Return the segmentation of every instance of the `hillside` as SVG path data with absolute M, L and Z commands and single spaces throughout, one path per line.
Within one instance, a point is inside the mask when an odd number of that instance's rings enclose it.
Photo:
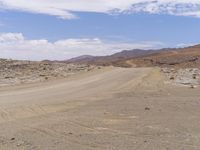
M 128 59 L 133 58 L 144 56 L 156 53 L 158 52 L 154 50 L 145 50 L 136 49 L 132 50 L 125 50 L 121 52 L 113 54 L 114 55 L 104 56 L 95 56 L 85 55 L 78 57 L 70 59 L 64 62 L 71 63 L 86 64 L 103 65 L 111 65 L 116 62 L 119 61 Z
M 126 65 L 128 64 L 134 66 L 140 67 L 147 66 L 147 67 L 151 66 L 168 67 L 187 68 L 193 68 L 197 67 L 197 69 L 200 65 L 200 45 L 195 45 L 197 46 L 185 47 L 187 48 L 176 49 L 169 51 L 160 51 L 157 53 L 140 57 L 128 59 L 117 62 L 115 62 L 115 65 L 119 65 L 122 64 Z
M 149 67 L 153 66 L 168 67 L 179 67 L 183 68 L 192 67 L 199 67 L 200 63 L 200 45 L 196 45 L 194 46 L 183 48 L 166 49 L 154 50 L 136 50 L 124 51 L 108 56 L 102 56 L 94 57 L 96 56 L 82 57 L 74 58 L 70 60 L 67 61 L 67 63 L 79 63 L 99 65 L 110 65 L 124 67 Z

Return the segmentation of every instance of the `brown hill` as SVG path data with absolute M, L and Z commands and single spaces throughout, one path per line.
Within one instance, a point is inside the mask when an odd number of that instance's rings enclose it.
M 168 49 L 152 50 L 139 50 L 139 49 L 127 51 L 129 50 L 127 50 L 108 56 L 83 56 L 71 59 L 65 62 L 69 63 L 90 64 L 99 65 L 103 65 L 105 66 L 110 65 L 124 67 L 148 67 L 152 66 L 169 67 L 179 67 L 183 68 L 198 67 L 200 66 L 200 45 L 196 45 L 194 46 L 183 48 L 176 48 L 172 49 L 166 48 Z
M 145 66 L 151 66 L 170 67 L 191 68 L 200 67 L 200 45 L 195 45 L 197 46 L 186 47 L 188 48 L 173 49 L 169 51 L 159 51 L 156 53 L 140 57 L 123 60 L 117 61 L 113 64 L 115 65 L 120 66 L 138 66 L 136 67 Z
M 112 65 L 116 63 L 117 62 L 129 59 L 140 57 L 156 53 L 159 51 L 167 50 L 169 49 L 155 50 L 145 50 L 136 49 L 132 50 L 125 50 L 121 52 L 113 54 L 114 55 L 104 56 L 95 56 L 85 55 L 70 59 L 64 62 L 71 63 L 86 64 L 103 65 Z

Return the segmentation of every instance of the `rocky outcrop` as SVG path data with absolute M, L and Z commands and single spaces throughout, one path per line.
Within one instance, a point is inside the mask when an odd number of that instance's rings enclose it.
M 170 82 L 174 84 L 179 85 L 189 86 L 193 88 L 200 85 L 200 69 L 198 68 L 188 68 L 182 69 L 166 68 L 162 68 L 162 71 L 170 81 Z
M 92 70 L 96 67 L 89 65 L 68 64 L 59 62 L 44 61 L 40 62 L 26 61 L 19 61 L 3 59 L 0 59 L 0 86 L 11 85 L 15 84 L 28 83 L 39 82 L 54 79 L 60 78 L 64 78 L 77 73 Z

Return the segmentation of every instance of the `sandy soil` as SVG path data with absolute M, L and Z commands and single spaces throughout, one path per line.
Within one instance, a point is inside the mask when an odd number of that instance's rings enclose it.
M 0 149 L 3 150 L 96 150 L 200 150 L 200 95 L 199 88 L 192 89 L 187 87 L 178 87 L 169 84 L 165 84 L 165 78 L 157 68 L 131 68 L 127 69 L 123 68 L 107 68 L 84 73 L 63 80 L 50 81 L 45 83 L 29 84 L 18 86 L 0 88 Z

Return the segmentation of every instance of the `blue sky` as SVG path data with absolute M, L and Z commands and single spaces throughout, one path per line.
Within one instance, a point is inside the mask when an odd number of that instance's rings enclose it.
M 39 60 L 44 59 L 66 59 L 86 54 L 97 55 L 107 55 L 126 49 L 134 49 L 138 48 L 147 49 L 156 49 L 164 47 L 180 47 L 200 43 L 200 12 L 199 1 L 194 1 L 195 5 L 192 4 L 188 6 L 189 1 L 185 4 L 180 3 L 181 7 L 192 8 L 188 10 L 178 10 L 177 5 L 170 6 L 170 12 L 168 12 L 168 5 L 174 2 L 169 0 L 169 3 L 164 10 L 160 8 L 160 4 L 156 4 L 152 10 L 143 6 L 134 6 L 130 11 L 124 6 L 123 10 L 117 10 L 117 12 L 110 12 L 110 10 L 99 9 L 91 10 L 89 6 L 85 8 L 75 5 L 72 11 L 67 9 L 66 14 L 58 11 L 58 13 L 45 8 L 49 6 L 45 2 L 40 10 L 35 10 L 35 8 L 26 8 L 27 4 L 23 4 L 24 0 L 21 0 L 22 5 L 16 6 L 14 5 L 12 0 L 7 4 L 3 1 L 0 0 L 0 48 L 1 50 L 0 57 L 6 58 Z M 118 4 L 112 3 L 114 8 L 118 6 Z M 171 11 L 172 6 L 174 6 L 173 14 Z M 36 4 L 40 6 L 39 0 Z M 77 9 L 87 9 L 83 11 Z M 127 1 L 127 5 L 131 2 Z M 136 11 L 133 9 L 140 9 Z M 78 3 L 81 0 L 77 0 Z

